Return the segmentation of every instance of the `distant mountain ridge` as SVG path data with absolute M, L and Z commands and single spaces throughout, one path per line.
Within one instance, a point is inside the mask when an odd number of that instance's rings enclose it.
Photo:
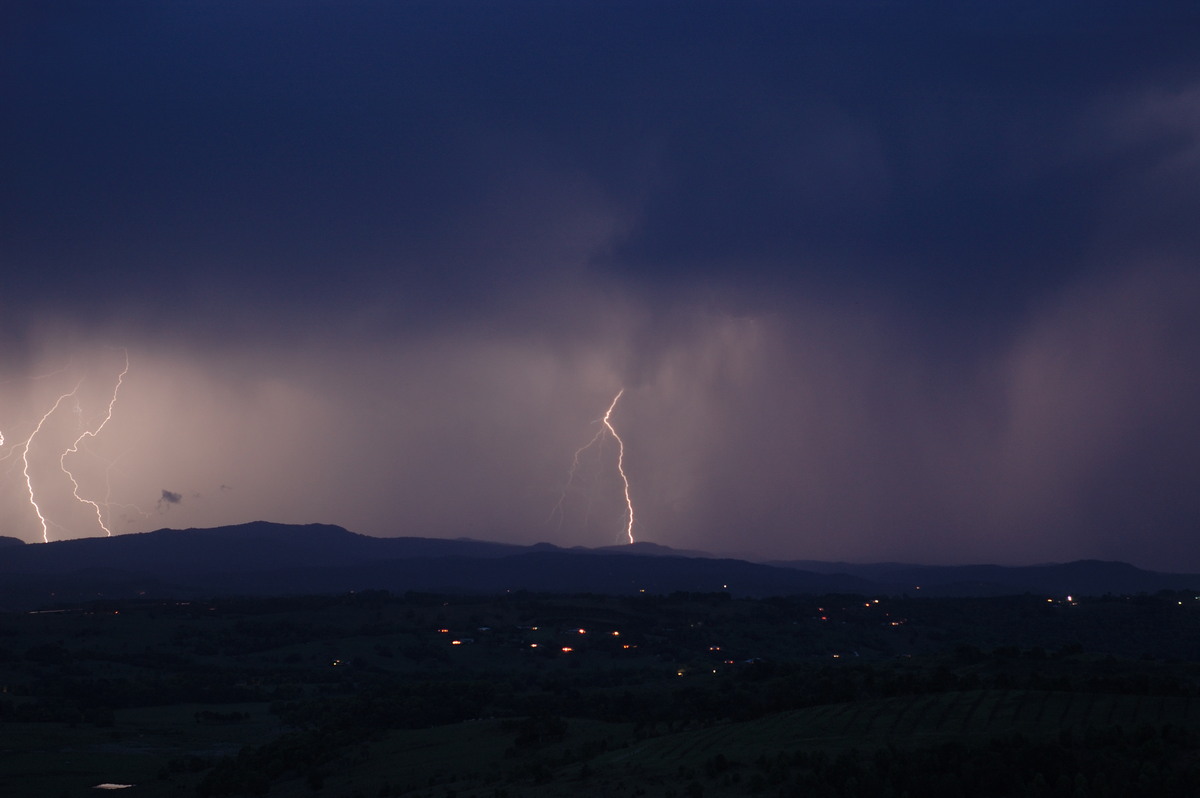
M 814 561 L 757 563 L 694 552 L 681 552 L 650 543 L 589 549 L 579 547 L 564 549 L 545 542 L 530 546 L 476 540 L 410 537 L 374 538 L 325 524 L 294 525 L 256 522 L 212 529 L 162 529 L 146 533 L 35 544 L 0 545 L 0 609 L 15 610 L 105 598 L 202 598 L 218 595 L 278 595 L 369 590 L 494 593 L 514 590 L 619 594 L 722 591 L 745 596 L 840 593 L 952 596 L 1035 593 L 1055 596 L 1151 592 L 1200 587 L 1199 575 L 1155 573 L 1121 563 L 1090 561 L 1028 567 L 826 563 Z
M 1200 588 L 1200 575 L 1163 573 L 1143 570 L 1122 562 L 1082 560 L 1068 563 L 1025 566 L 971 565 L 963 566 L 930 566 L 890 563 L 871 564 L 827 563 L 812 561 L 796 561 L 772 562 L 773 565 L 820 573 L 842 573 L 859 577 L 889 588 L 890 593 L 912 593 L 919 588 L 925 594 L 942 596 L 1041 593 L 1056 595 L 1088 595 L 1149 593 L 1173 589 L 1181 590 Z
M 524 550 L 521 546 L 480 541 L 404 537 L 398 538 L 376 538 L 354 533 L 338 526 L 321 524 L 291 525 L 258 521 L 234 526 L 200 529 L 162 529 L 145 533 L 28 544 L 0 555 L 0 573 L 65 573 L 90 566 L 135 571 L 145 569 L 178 574 L 193 574 L 209 572 L 245 572 L 309 566 L 345 566 L 385 559 L 456 555 L 480 557 L 501 556 Z

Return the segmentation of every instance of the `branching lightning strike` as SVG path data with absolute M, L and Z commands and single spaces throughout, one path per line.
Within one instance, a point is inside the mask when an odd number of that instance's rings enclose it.
M 49 542 L 48 529 L 48 522 L 37 502 L 32 477 L 29 471 L 29 450 L 34 439 L 41 430 L 47 420 L 59 407 L 66 398 L 73 397 L 80 386 L 78 382 L 71 392 L 60 395 L 49 411 L 44 414 L 24 443 L 22 453 L 23 473 L 28 491 L 29 500 L 40 522 L 43 533 L 43 542 Z
M 72 412 L 76 418 L 77 428 L 83 426 L 82 421 L 83 412 L 78 395 L 84 380 L 80 379 L 70 391 L 60 394 L 51 406 L 39 419 L 29 434 L 9 456 L 14 456 L 19 450 L 26 492 L 30 504 L 41 526 L 43 542 L 49 542 L 49 529 L 51 522 L 44 511 L 31 469 L 30 452 L 47 423 L 69 398 L 75 400 Z M 68 466 L 68 456 L 78 454 L 88 438 L 95 439 L 111 420 L 121 386 L 130 368 L 128 352 L 124 350 L 124 366 L 118 376 L 105 412 L 95 428 L 82 430 L 59 455 L 59 468 L 72 483 L 72 495 L 80 503 L 90 505 L 94 510 L 98 525 L 110 537 L 112 533 L 105 520 L 101 502 L 86 498 L 80 493 L 81 487 L 75 475 Z M 109 503 L 106 495 L 103 508 L 108 508 Z M 106 469 L 106 484 L 109 478 Z M 0 446 L 4 438 L 0 435 Z
M 126 349 L 124 367 L 118 376 L 105 415 L 97 427 L 93 430 L 86 430 L 77 437 L 70 447 L 63 452 L 59 460 L 61 469 L 68 477 L 73 485 L 73 497 L 80 502 L 92 506 L 95 512 L 98 524 L 108 537 L 112 535 L 111 531 L 104 521 L 101 505 L 96 501 L 79 496 L 79 485 L 73 473 L 67 468 L 66 459 L 68 455 L 78 453 L 80 445 L 86 438 L 95 438 L 105 426 L 111 418 L 120 388 L 129 370 L 128 353 Z M 82 415 L 82 410 L 76 402 L 77 414 Z M 108 474 L 106 469 L 106 484 Z
M 623 394 L 623 388 L 618 391 L 603 418 L 603 422 L 618 444 L 618 451 L 617 468 L 622 480 L 628 517 L 626 531 L 629 543 L 634 543 L 633 529 L 634 519 L 634 511 L 630 493 L 630 485 L 629 480 L 624 470 L 624 444 L 611 422 L 611 415 L 617 403 Z
M 625 388 L 621 388 L 610 403 L 602 418 L 598 420 L 602 427 L 589 442 L 575 451 L 566 486 L 551 514 L 562 513 L 562 506 L 579 465 L 581 454 L 602 439 L 606 433 L 612 436 L 618 445 L 617 462 L 617 470 L 622 482 L 626 514 L 625 535 L 631 544 L 635 542 L 633 531 L 634 523 L 634 509 L 631 496 L 630 482 L 624 468 L 624 442 L 616 430 L 612 422 L 612 415 L 617 404 L 623 395 Z

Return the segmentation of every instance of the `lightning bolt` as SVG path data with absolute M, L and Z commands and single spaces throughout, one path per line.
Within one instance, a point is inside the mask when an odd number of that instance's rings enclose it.
M 73 496 L 78 501 L 92 506 L 95 512 L 98 525 L 103 529 L 107 536 L 111 536 L 111 531 L 105 524 L 100 504 L 94 500 L 83 498 L 79 493 L 79 485 L 73 473 L 67 468 L 66 459 L 69 454 L 76 454 L 85 438 L 94 438 L 100 433 L 111 418 L 122 383 L 129 370 L 128 350 L 124 350 L 124 367 L 118 376 L 104 418 L 94 430 L 86 430 L 76 438 L 74 442 L 61 455 L 59 461 L 61 470 L 67 475 L 73 485 Z M 75 411 L 78 417 L 82 415 L 82 411 L 76 399 Z M 109 474 L 106 468 L 106 481 Z
M 617 468 L 622 480 L 628 517 L 626 529 L 626 534 L 630 544 L 634 543 L 633 529 L 634 521 L 634 510 L 630 493 L 630 483 L 623 466 L 624 452 L 624 446 L 623 441 L 611 423 L 611 415 L 617 403 L 623 394 L 624 389 L 622 387 L 617 393 L 602 419 L 605 426 L 618 443 L 618 453 Z
M 43 509 L 42 490 L 35 486 L 35 481 L 32 471 L 31 453 L 39 436 L 68 400 L 74 400 L 70 409 L 76 420 L 76 429 L 83 428 L 83 409 L 78 395 L 86 379 L 80 378 L 70 390 L 60 394 L 50 407 L 37 421 L 30 432 L 19 445 L 10 450 L 0 461 L 19 455 L 21 470 L 28 500 L 41 527 L 43 542 L 49 542 L 49 529 L 52 523 Z M 58 460 L 60 469 L 72 484 L 72 495 L 78 502 L 91 506 L 95 512 L 98 525 L 110 537 L 111 531 L 105 522 L 104 511 L 111 506 L 108 500 L 111 489 L 109 485 L 103 504 L 81 495 L 81 487 L 68 462 L 69 456 L 77 454 L 85 447 L 87 440 L 96 438 L 111 420 L 121 387 L 130 367 L 128 351 L 123 349 L 124 365 L 118 376 L 105 412 L 93 428 L 83 429 L 61 453 Z M 109 472 L 115 463 L 109 463 L 105 472 L 106 486 L 109 482 Z M 5 442 L 0 433 L 0 446 Z
M 32 479 L 29 470 L 29 450 L 34 439 L 41 430 L 47 419 L 55 413 L 64 400 L 74 397 L 80 386 L 81 380 L 70 392 L 60 395 L 51 408 L 41 418 L 33 430 L 24 442 L 22 452 L 23 472 L 28 492 L 30 502 L 40 522 L 43 532 L 43 542 L 49 542 L 48 531 L 48 522 L 43 514 L 37 501 Z
M 622 482 L 626 513 L 625 535 L 631 544 L 636 541 L 633 534 L 634 518 L 634 509 L 630 489 L 630 482 L 624 467 L 624 442 L 616 430 L 612 422 L 612 415 L 617 404 L 623 395 L 625 388 L 621 388 L 610 403 L 602 418 L 598 420 L 602 427 L 589 442 L 575 451 L 567 482 L 557 504 L 551 512 L 551 518 L 557 512 L 561 519 L 563 512 L 562 506 L 565 500 L 568 489 L 572 483 L 579 464 L 581 454 L 603 439 L 607 432 L 618 444 L 617 470 Z

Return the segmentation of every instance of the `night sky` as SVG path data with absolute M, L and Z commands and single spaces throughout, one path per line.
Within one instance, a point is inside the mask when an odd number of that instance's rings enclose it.
M 637 541 L 763 558 L 1023 564 L 1099 557 L 1171 571 L 1200 571 L 1200 15 L 1195 2 L 624 2 L 121 1 L 16 2 L 0 12 L 0 536 L 36 541 L 254 521 L 330 522 L 367 535 L 425 535 L 603 547 L 628 539 L 617 442 L 602 424 L 605 411 L 622 441 Z

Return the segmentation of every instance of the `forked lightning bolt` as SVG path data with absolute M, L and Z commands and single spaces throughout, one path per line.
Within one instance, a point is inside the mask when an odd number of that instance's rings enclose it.
M 603 426 L 589 442 L 575 451 L 566 486 L 551 514 L 562 513 L 562 506 L 579 464 L 580 455 L 603 438 L 607 431 L 618 444 L 617 470 L 622 482 L 624 499 L 626 507 L 626 517 L 625 534 L 631 544 L 636 541 L 633 534 L 634 518 L 634 509 L 631 497 L 630 482 L 624 468 L 624 443 L 611 421 L 614 410 L 624 391 L 623 387 L 618 392 L 599 421 Z
M 39 502 L 39 492 L 31 472 L 30 451 L 48 421 L 68 399 L 75 399 L 75 405 L 72 410 L 81 426 L 82 410 L 78 400 L 78 393 L 83 383 L 82 378 L 71 390 L 58 396 L 52 405 L 39 419 L 30 433 L 12 454 L 19 452 L 28 500 L 41 526 L 43 542 L 49 542 L 49 521 Z M 87 439 L 97 437 L 111 419 L 121 386 L 129 370 L 129 360 L 127 350 L 124 354 L 124 367 L 118 376 L 105 413 L 95 428 L 83 430 L 59 456 L 59 467 L 73 485 L 72 495 L 78 502 L 89 505 L 94 509 L 99 527 L 108 535 L 112 534 L 105 521 L 100 502 L 86 498 L 80 494 L 79 482 L 68 466 L 68 456 L 78 453 Z M 0 436 L 0 446 L 4 442 Z M 109 503 L 106 496 L 105 507 Z
M 630 493 L 630 483 L 623 466 L 624 450 L 623 441 L 616 431 L 611 422 L 611 415 L 617 403 L 623 394 L 623 388 L 618 391 L 603 418 L 603 422 L 618 444 L 618 454 L 617 467 L 623 483 L 624 493 L 628 517 L 627 521 L 626 534 L 630 544 L 634 543 L 633 529 L 634 521 L 634 511 Z
M 79 485 L 75 477 L 67 467 L 66 462 L 67 455 L 78 453 L 80 444 L 87 438 L 95 438 L 111 418 L 120 388 L 129 370 L 128 352 L 126 350 L 124 367 L 118 376 L 104 418 L 94 430 L 86 430 L 76 438 L 72 445 L 65 450 L 60 457 L 60 468 L 69 478 L 73 487 L 73 497 L 80 502 L 91 505 L 95 512 L 98 525 L 103 529 L 107 536 L 111 536 L 111 531 L 105 524 L 100 504 L 94 500 L 82 498 L 79 494 Z
M 29 471 L 29 450 L 34 439 L 41 430 L 48 418 L 55 412 L 65 399 L 74 396 L 80 385 L 78 382 L 71 392 L 60 395 L 52 407 L 40 419 L 32 432 L 24 442 L 22 451 L 23 473 L 28 491 L 29 500 L 40 522 L 43 533 L 43 542 L 49 542 L 48 531 L 48 522 L 37 502 L 32 478 Z

